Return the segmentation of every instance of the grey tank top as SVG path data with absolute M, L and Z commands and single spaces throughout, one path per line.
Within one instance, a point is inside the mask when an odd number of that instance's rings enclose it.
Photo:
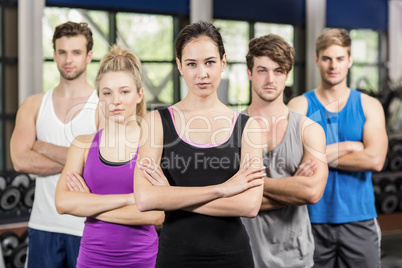
M 242 221 L 245 226 L 249 236 L 256 268 L 277 267 L 284 267 L 288 268 L 297 267 L 312 267 L 313 263 L 314 243 L 306 204 L 301 206 L 287 206 L 283 208 L 275 210 L 261 212 L 254 218 L 242 218 Z M 296 171 L 302 160 L 303 154 L 303 147 L 300 132 L 300 122 L 303 116 L 290 109 L 288 126 L 283 139 L 279 145 L 269 152 L 263 151 L 263 160 L 266 167 L 267 177 L 279 179 L 285 177 L 291 177 Z

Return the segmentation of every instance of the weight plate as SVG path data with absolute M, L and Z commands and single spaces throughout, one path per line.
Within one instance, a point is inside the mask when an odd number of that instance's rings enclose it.
M 24 194 L 23 201 L 24 205 L 29 208 L 32 208 L 34 199 L 35 187 L 35 185 L 31 185 L 25 192 Z
M 0 198 L 0 209 L 7 211 L 15 209 L 18 205 L 21 200 L 21 193 L 19 189 L 15 187 L 7 187 L 6 190 L 1 193 Z
M 11 232 L 5 232 L 7 233 L 3 233 L 0 238 L 3 255 L 4 257 L 8 257 L 11 256 L 15 248 L 17 248 L 19 244 L 19 239 L 17 235 L 15 233 Z
M 12 186 L 17 187 L 21 187 L 28 188 L 30 184 L 31 179 L 30 178 L 27 174 L 18 174 L 12 179 L 11 184 Z

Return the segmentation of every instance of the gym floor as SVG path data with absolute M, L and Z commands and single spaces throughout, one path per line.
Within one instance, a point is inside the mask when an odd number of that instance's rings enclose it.
M 382 235 L 382 239 L 381 244 L 383 258 L 382 256 L 382 268 L 402 268 L 402 231 L 398 232 L 393 232 L 387 233 Z

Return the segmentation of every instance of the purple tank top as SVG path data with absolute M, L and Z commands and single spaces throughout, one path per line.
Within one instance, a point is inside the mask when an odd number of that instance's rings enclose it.
M 91 217 L 87 217 L 77 262 L 77 267 L 139 267 L 143 268 L 154 267 L 158 248 L 158 237 L 153 225 L 126 225 L 109 223 L 98 220 Z M 133 181 L 134 171 L 137 155 L 129 162 L 120 166 L 110 166 L 102 163 L 99 157 L 99 147 L 102 130 L 100 130 L 93 139 L 83 171 L 83 176 L 92 193 L 97 194 L 127 194 L 133 192 Z

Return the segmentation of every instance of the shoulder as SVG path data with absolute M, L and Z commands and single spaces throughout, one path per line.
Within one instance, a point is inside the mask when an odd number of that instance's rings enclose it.
M 292 99 L 288 102 L 287 106 L 297 112 L 305 115 L 307 113 L 308 103 L 307 99 L 303 94 Z
M 302 139 L 304 141 L 309 140 L 313 140 L 318 137 L 325 137 L 325 133 L 321 125 L 316 122 L 305 116 L 304 115 L 301 119 L 300 123 L 300 127 Z
M 70 144 L 74 145 L 71 147 L 76 147 L 80 149 L 86 149 L 90 148 L 93 140 L 96 134 L 97 133 L 92 133 L 94 134 L 82 135 L 78 136 L 74 138 L 73 142 Z
M 18 110 L 17 114 L 25 116 L 33 117 L 37 118 L 36 117 L 39 111 L 44 94 L 45 93 L 42 93 L 38 94 L 32 95 L 28 97 L 23 101 Z
M 366 94 L 362 93 L 361 94 L 361 102 L 364 114 L 366 115 L 364 116 L 369 116 L 373 114 L 384 114 L 383 107 L 379 100 Z

